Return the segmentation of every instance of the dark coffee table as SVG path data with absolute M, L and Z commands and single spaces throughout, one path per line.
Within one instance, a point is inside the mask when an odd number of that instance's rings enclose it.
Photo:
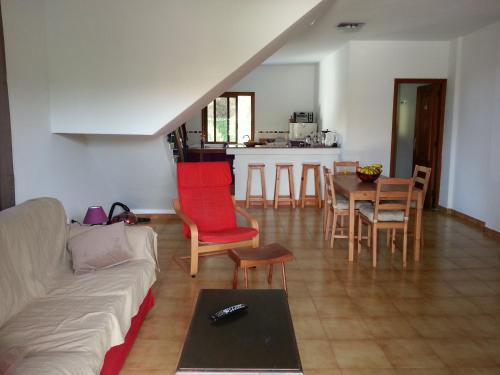
M 302 374 L 302 368 L 288 305 L 286 293 L 282 290 L 215 290 L 205 289 L 200 292 L 196 306 L 177 369 L 177 374 L 242 374 L 248 373 L 269 374 Z M 209 315 L 225 307 L 240 303 L 248 304 L 248 310 L 244 313 L 229 319 L 215 323 L 210 320 Z

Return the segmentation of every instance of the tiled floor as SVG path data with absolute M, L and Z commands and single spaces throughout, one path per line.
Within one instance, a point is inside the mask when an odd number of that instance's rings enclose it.
M 346 240 L 340 240 L 332 250 L 322 239 L 320 211 L 312 208 L 292 210 L 283 208 L 279 210 L 250 209 L 251 213 L 258 219 L 262 230 L 261 243 L 279 242 L 292 249 L 297 259 L 287 269 L 290 305 L 305 374 L 340 374 L 344 375 L 367 374 L 417 375 L 470 374 L 487 375 L 500 374 L 500 243 L 485 236 L 477 229 L 454 219 L 434 212 L 425 212 L 425 244 L 421 264 L 410 261 L 407 269 L 403 271 L 399 252 L 392 256 L 385 246 L 384 236 L 380 240 L 381 255 L 378 268 L 372 269 L 367 249 L 352 265 L 347 260 Z M 188 254 L 188 246 L 181 234 L 180 221 L 154 226 L 159 235 L 159 256 L 162 271 L 154 288 L 156 305 L 144 323 L 134 347 L 125 365 L 123 374 L 170 374 L 174 372 L 197 294 L 200 288 L 231 288 L 233 263 L 224 256 L 203 258 L 198 278 L 192 279 L 172 260 L 174 256 Z M 267 288 L 265 269 L 249 271 L 251 288 Z M 272 287 L 280 287 L 281 279 L 277 273 Z

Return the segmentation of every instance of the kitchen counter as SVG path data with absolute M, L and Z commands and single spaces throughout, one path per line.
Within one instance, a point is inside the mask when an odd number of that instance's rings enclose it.
M 310 155 L 335 155 L 340 153 L 340 148 L 312 147 L 282 147 L 264 146 L 248 147 L 242 146 L 244 147 L 228 147 L 226 153 L 234 155 L 274 155 L 278 154 L 289 155 L 293 154 Z
M 248 169 L 248 164 L 253 163 L 262 163 L 266 165 L 265 172 L 266 187 L 268 200 L 272 200 L 274 195 L 275 173 L 275 163 L 294 163 L 294 178 L 296 199 L 298 199 L 300 188 L 302 167 L 302 163 L 318 163 L 329 168 L 333 168 L 333 161 L 339 160 L 340 152 L 340 148 L 308 147 L 303 148 L 293 147 L 281 147 L 259 146 L 251 148 L 245 147 L 230 147 L 226 149 L 226 155 L 234 155 L 235 197 L 238 200 L 245 200 Z M 257 173 L 253 173 L 251 195 L 260 194 L 260 177 Z M 288 181 L 284 173 L 281 179 L 280 195 L 288 194 Z M 313 174 L 309 173 L 307 184 L 307 193 L 312 194 L 314 185 Z

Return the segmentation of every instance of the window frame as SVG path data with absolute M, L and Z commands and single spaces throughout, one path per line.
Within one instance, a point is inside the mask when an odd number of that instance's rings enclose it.
M 229 108 L 229 97 L 248 96 L 251 98 L 251 128 L 250 141 L 254 141 L 255 123 L 255 92 L 236 92 L 233 91 L 229 92 L 225 92 L 210 102 L 214 104 L 214 127 L 216 122 L 215 119 L 216 99 L 223 97 L 227 98 L 228 104 L 228 110 Z M 205 143 L 210 144 L 238 144 L 238 116 L 236 116 L 236 142 L 220 141 L 208 142 L 208 128 L 207 130 L 208 123 L 208 105 L 203 108 L 201 113 L 202 119 L 202 135 L 205 139 Z M 236 101 L 236 112 L 237 110 L 237 105 L 238 101 Z M 229 116 L 227 122 L 229 127 Z

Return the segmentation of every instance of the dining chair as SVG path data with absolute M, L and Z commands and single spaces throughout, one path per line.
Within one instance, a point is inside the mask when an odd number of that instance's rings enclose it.
M 397 229 L 403 230 L 403 267 L 406 267 L 407 251 L 408 225 L 411 200 L 413 185 L 413 179 L 393 178 L 382 178 L 377 180 L 376 193 L 374 205 L 363 205 L 359 208 L 358 223 L 358 255 L 361 251 L 362 242 L 362 225 L 365 224 L 369 225 L 368 232 L 368 236 L 371 237 L 372 259 L 372 264 L 375 268 L 377 264 L 377 235 L 379 229 L 383 229 L 392 230 L 392 235 L 394 238 Z M 395 250 L 395 241 L 392 241 L 391 249 L 393 254 Z
M 430 180 L 431 174 L 432 169 L 428 167 L 417 165 L 415 165 L 413 177 L 413 188 L 420 188 L 422 191 L 422 205 L 425 205 L 426 196 Z M 412 201 L 410 208 L 410 217 L 415 218 L 412 220 L 415 220 L 417 206 L 416 201 Z M 423 227 L 422 225 L 420 236 L 422 245 L 424 241 L 424 234 Z
M 355 174 L 356 172 L 359 167 L 359 161 L 334 161 L 333 165 L 333 169 L 334 175 L 345 174 Z
M 334 161 L 333 166 L 333 174 L 336 175 L 350 175 L 355 174 L 357 170 L 359 167 L 359 161 Z M 345 226 L 344 225 L 344 216 L 341 216 L 341 227 Z
M 330 247 L 333 248 L 334 246 L 335 239 L 341 238 L 348 239 L 348 234 L 344 232 L 349 229 L 343 226 L 343 220 L 340 220 L 340 227 L 338 224 L 339 219 L 343 219 L 345 217 L 349 217 L 349 202 L 345 197 L 337 195 L 335 192 L 335 186 L 333 180 L 333 175 L 330 170 L 327 169 L 325 175 L 326 195 L 329 202 L 330 202 L 328 211 L 326 211 L 325 236 L 326 240 L 330 239 Z M 359 208 L 366 202 L 358 201 L 355 204 L 355 215 L 357 215 Z M 368 238 L 369 244 L 371 240 Z
M 329 180 L 328 175 L 331 171 L 325 166 L 322 167 L 323 173 L 324 189 L 323 195 L 324 199 L 323 210 L 323 228 L 324 238 L 327 239 L 327 224 L 332 219 L 330 219 L 332 212 L 332 201 L 330 195 Z
M 422 198 L 422 204 L 424 204 L 430 180 L 431 174 L 432 169 L 428 167 L 417 165 L 415 165 L 413 176 L 413 187 L 421 189 L 423 191 Z M 412 201 L 411 208 L 416 209 L 416 202 Z
M 422 204 L 425 204 L 426 195 L 428 188 L 432 169 L 428 167 L 417 165 L 415 165 L 413 176 L 413 188 L 421 189 L 423 193 L 422 194 Z M 411 217 L 415 217 L 415 213 L 417 206 L 417 202 L 412 200 L 410 206 L 410 221 Z M 393 233 L 391 234 L 390 230 L 387 230 L 387 246 L 389 247 L 391 243 L 394 243 L 395 239 Z M 424 240 L 424 235 L 422 227 L 421 238 L 422 244 Z M 414 233 L 409 233 L 409 235 L 414 235 Z
M 323 227 L 324 237 L 326 241 L 328 238 L 332 223 L 333 207 L 334 206 L 333 202 L 346 201 L 344 197 L 339 195 L 335 195 L 335 199 L 336 200 L 332 199 L 332 194 L 336 194 L 334 188 L 331 188 L 332 184 L 329 175 L 331 174 L 331 170 L 325 166 L 323 166 L 324 193 L 323 196 L 325 197 L 324 201 L 323 210 Z M 343 221 L 340 225 L 343 226 Z

